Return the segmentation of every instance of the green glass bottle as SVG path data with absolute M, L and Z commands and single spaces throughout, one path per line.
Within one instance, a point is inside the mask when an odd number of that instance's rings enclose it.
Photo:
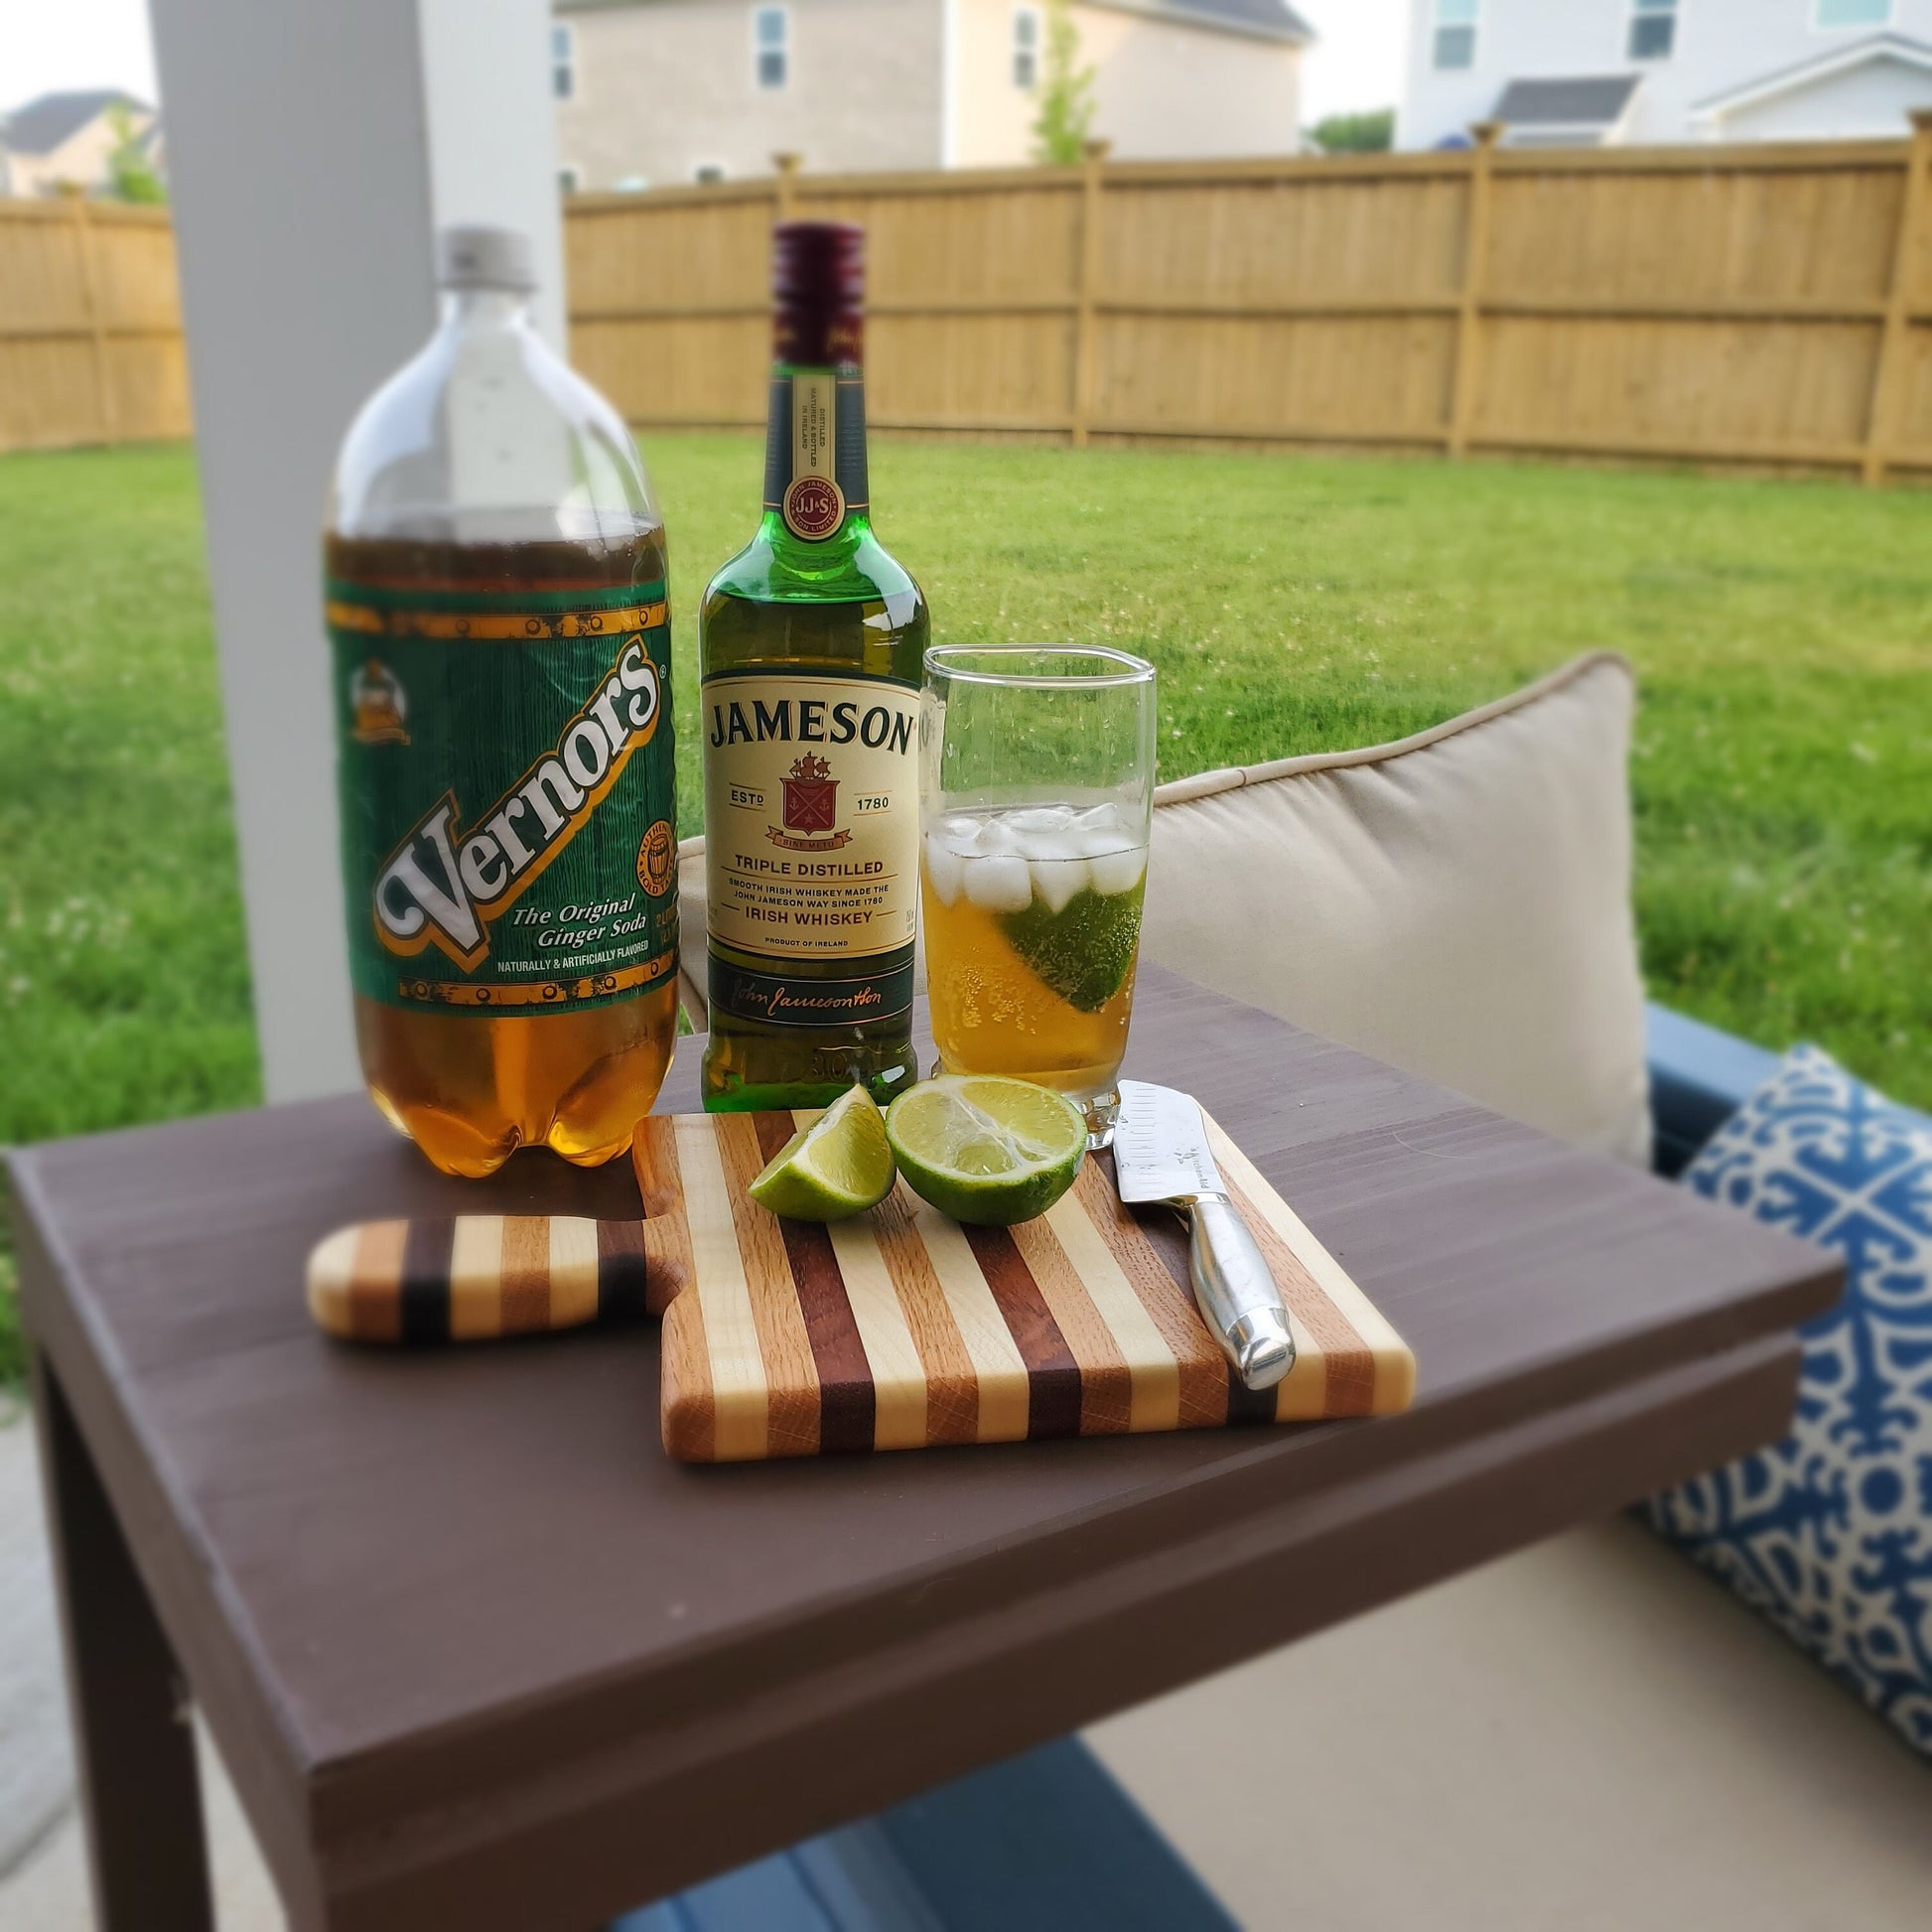
M 703 1065 L 703 1100 L 710 1111 L 823 1106 L 860 1081 L 883 1103 L 917 1077 L 910 1033 L 917 893 L 917 704 L 929 619 L 920 589 L 872 531 L 863 393 L 863 232 L 849 224 L 796 221 L 774 229 L 775 343 L 762 520 L 751 543 L 719 571 L 705 594 L 700 618 L 711 1032 Z

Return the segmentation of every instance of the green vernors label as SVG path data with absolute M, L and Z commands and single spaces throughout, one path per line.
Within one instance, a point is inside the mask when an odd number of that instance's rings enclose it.
M 673 977 L 677 960 L 677 875 L 668 618 L 662 582 L 557 595 L 377 590 L 332 578 L 325 589 L 333 659 L 344 867 L 352 985 L 361 996 L 390 1005 L 563 1013 L 641 994 Z

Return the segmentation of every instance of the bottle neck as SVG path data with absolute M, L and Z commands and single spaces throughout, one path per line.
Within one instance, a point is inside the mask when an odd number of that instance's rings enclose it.
M 534 325 L 533 295 L 527 291 L 496 288 L 446 288 L 439 292 L 439 327 L 444 331 L 462 330 L 469 331 L 531 329 Z
M 869 526 L 870 510 L 863 368 L 854 360 L 830 366 L 776 362 L 771 376 L 763 504 L 765 536 L 782 547 L 822 555 Z

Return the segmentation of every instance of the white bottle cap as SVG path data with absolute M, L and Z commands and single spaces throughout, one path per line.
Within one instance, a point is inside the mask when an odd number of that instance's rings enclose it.
M 438 234 L 438 283 L 444 289 L 485 289 L 531 291 L 537 287 L 531 241 L 523 231 L 497 226 L 466 225 L 444 228 Z

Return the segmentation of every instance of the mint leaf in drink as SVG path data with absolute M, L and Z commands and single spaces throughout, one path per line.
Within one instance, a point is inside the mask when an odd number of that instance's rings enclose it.
M 999 914 L 1000 928 L 1017 953 L 1047 988 L 1080 1013 L 1095 1013 L 1122 989 L 1134 964 L 1141 922 L 1145 886 L 1144 878 L 1127 891 L 1104 896 L 1088 887 L 1077 893 L 1055 912 L 1036 894 L 1024 911 Z

